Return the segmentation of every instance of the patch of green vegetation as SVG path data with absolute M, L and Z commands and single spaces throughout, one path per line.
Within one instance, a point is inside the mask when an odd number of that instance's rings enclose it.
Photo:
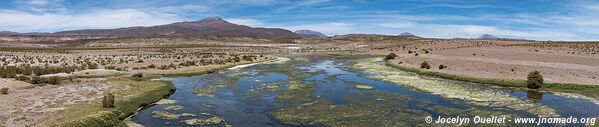
M 199 118 L 184 120 L 183 122 L 187 124 L 188 125 L 210 125 L 219 124 L 225 121 L 223 119 L 219 117 L 214 116 L 206 119 L 197 119 Z
M 165 81 L 136 81 L 125 78 L 113 78 L 109 81 L 119 87 L 127 87 L 128 89 L 114 93 L 115 95 L 115 101 L 114 108 L 106 109 L 102 107 L 102 100 L 100 99 L 94 100 L 89 103 L 76 104 L 68 107 L 62 113 L 64 118 L 44 123 L 50 126 L 73 127 L 78 127 L 82 126 L 89 127 L 123 126 L 126 126 L 122 120 L 136 112 L 139 108 L 147 106 L 168 96 L 175 91 L 175 87 L 171 82 Z
M 192 93 L 197 95 L 200 96 L 209 97 L 213 97 L 215 96 L 214 93 L 222 88 L 231 88 L 239 86 L 236 83 L 237 81 L 243 77 L 244 76 L 234 76 L 236 77 L 232 77 L 224 78 L 218 83 L 209 84 L 205 85 L 200 88 L 193 90 Z
M 183 106 L 177 105 L 170 105 L 165 108 L 163 109 L 170 110 L 180 110 L 184 108 Z
M 422 108 L 409 108 L 410 104 L 414 98 L 407 95 L 402 94 L 378 91 L 368 91 L 360 92 L 360 95 L 343 97 L 347 102 L 343 104 L 334 104 L 328 100 L 319 98 L 314 95 L 311 90 L 302 90 L 297 89 L 287 91 L 276 99 L 280 102 L 288 104 L 281 109 L 270 113 L 273 117 L 286 123 L 295 125 L 322 126 L 432 126 L 422 121 L 426 116 L 430 116 L 431 110 L 444 116 L 470 116 L 483 115 L 514 116 L 509 114 L 501 112 L 480 110 L 463 110 L 455 108 L 436 106 L 422 106 Z M 425 100 L 417 100 L 424 105 L 434 105 L 431 101 Z
M 0 88 L 0 94 L 8 94 L 8 92 L 9 88 Z
M 430 71 L 422 70 L 414 68 L 406 67 L 386 61 L 385 65 L 398 69 L 418 74 L 449 79 L 469 82 L 486 84 L 490 84 L 507 87 L 526 88 L 527 84 L 527 80 L 507 79 L 500 79 L 490 78 L 476 77 L 446 73 Z M 579 93 L 584 95 L 593 96 L 599 96 L 599 86 L 579 84 L 563 83 L 543 83 L 543 86 L 539 89 L 543 90 L 552 91 L 566 92 Z
M 527 87 L 531 89 L 536 89 L 540 88 L 543 83 L 543 78 L 540 73 L 540 72 L 535 70 L 535 71 L 530 72 L 528 76 L 527 77 Z
M 359 89 L 370 90 L 375 88 L 372 86 L 361 84 L 356 84 L 355 87 Z
M 155 115 L 152 116 L 155 118 L 165 119 L 168 120 L 172 120 L 179 119 L 179 117 L 190 116 L 196 116 L 196 115 L 188 113 L 185 113 L 177 114 L 164 111 L 155 111 L 151 112 Z

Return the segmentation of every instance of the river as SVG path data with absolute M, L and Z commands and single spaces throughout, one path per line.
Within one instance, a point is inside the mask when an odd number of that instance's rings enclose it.
M 292 60 L 281 62 L 274 62 L 224 70 L 213 73 L 187 77 L 179 77 L 161 78 L 175 84 L 177 91 L 169 97 L 170 103 L 158 104 L 144 109 L 132 117 L 132 121 L 149 127 L 202 125 L 207 126 L 263 127 L 268 126 L 411 126 L 444 125 L 425 123 L 425 117 L 453 117 L 457 116 L 472 118 L 476 116 L 486 117 L 495 116 L 511 118 L 544 116 L 545 117 L 599 117 L 599 104 L 597 99 L 574 94 L 540 91 L 525 91 L 488 85 L 441 79 L 414 74 L 385 66 L 373 56 L 361 55 L 355 56 L 316 54 L 284 56 Z M 489 124 L 493 126 L 528 126 L 532 124 L 514 124 L 509 122 L 505 124 Z M 567 124 L 571 126 L 584 126 L 584 124 Z M 471 123 L 467 125 L 486 126 Z M 554 126 L 554 124 L 543 124 L 547 126 Z

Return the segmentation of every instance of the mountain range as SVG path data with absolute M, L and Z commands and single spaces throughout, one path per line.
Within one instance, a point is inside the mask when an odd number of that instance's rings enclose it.
M 328 36 L 317 31 L 309 30 L 297 30 L 293 33 L 295 33 L 303 37 L 328 37 Z
M 289 30 L 277 28 L 258 28 L 234 24 L 226 21 L 218 17 L 210 17 L 197 21 L 179 22 L 163 25 L 150 26 L 146 27 L 131 27 L 111 29 L 92 29 L 74 30 L 51 33 L 25 33 L 21 34 L 17 33 L 4 31 L 5 32 L 0 32 L 0 35 L 29 35 L 52 36 L 115 36 L 119 37 L 130 36 L 144 36 L 167 35 L 195 35 L 218 36 L 235 36 L 250 37 L 273 38 L 292 38 L 301 37 L 301 36 Z
M 486 34 L 485 34 L 480 37 L 476 39 L 500 39 L 492 35 Z

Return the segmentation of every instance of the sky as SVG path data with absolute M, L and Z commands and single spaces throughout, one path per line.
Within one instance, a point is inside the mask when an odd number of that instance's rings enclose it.
M 307 29 L 319 31 L 328 35 L 349 34 L 356 33 L 397 35 L 404 32 L 409 32 L 422 37 L 441 38 L 475 38 L 485 34 L 490 34 L 497 37 L 542 40 L 599 40 L 599 1 L 570 0 L 419 0 L 0 0 L 0 31 L 31 32 L 54 32 L 66 30 L 128 27 L 135 26 L 151 26 L 183 21 L 195 21 L 210 17 L 220 17 L 233 23 L 255 27 L 274 27 L 292 30 Z

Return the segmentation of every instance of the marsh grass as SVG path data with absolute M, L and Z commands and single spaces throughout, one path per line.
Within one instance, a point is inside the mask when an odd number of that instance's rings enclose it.
M 79 127 L 79 126 L 92 127 L 119 126 L 126 126 L 122 120 L 136 112 L 139 108 L 147 106 L 169 95 L 175 91 L 175 87 L 171 82 L 163 81 L 136 81 L 124 78 L 114 78 L 109 80 L 114 84 L 123 87 L 128 87 L 128 89 L 115 93 L 115 101 L 114 108 L 108 109 L 102 108 L 102 99 L 97 99 L 88 103 L 77 104 L 67 107 L 62 113 L 64 117 L 55 121 L 46 122 L 47 125 L 52 126 Z

